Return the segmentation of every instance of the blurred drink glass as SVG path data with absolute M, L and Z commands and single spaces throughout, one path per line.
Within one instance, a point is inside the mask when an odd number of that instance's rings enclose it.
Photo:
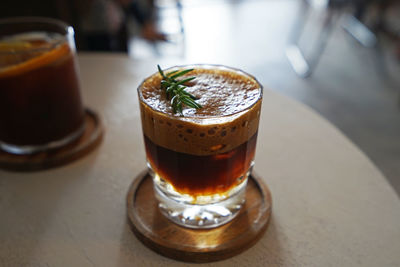
M 16 154 L 29 154 L 60 147 L 76 140 L 84 132 L 84 112 L 80 92 L 80 86 L 76 58 L 76 52 L 74 40 L 74 31 L 71 27 L 60 21 L 42 18 L 13 18 L 0 20 L 0 148 L 5 151 Z

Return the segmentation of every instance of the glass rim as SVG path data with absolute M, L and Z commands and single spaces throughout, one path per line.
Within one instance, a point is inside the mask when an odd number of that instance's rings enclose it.
M 44 25 L 58 27 L 60 31 L 53 30 L 53 31 L 46 29 L 38 29 L 37 32 L 49 32 L 58 33 L 66 38 L 74 35 L 74 30 L 72 26 L 66 23 L 61 20 L 52 18 L 35 16 L 22 16 L 20 17 L 16 17 L 6 18 L 0 19 L 0 28 L 9 26 L 14 25 L 27 25 L 33 27 L 31 24 L 35 23 Z M 53 43 L 52 43 L 50 47 L 40 48 L 27 48 L 20 51 L 16 50 L 7 50 L 1 51 L 0 49 L 0 54 L 22 54 L 26 53 L 35 52 L 47 51 L 50 49 L 52 49 L 66 40 L 59 40 Z M 30 32 L 34 32 L 35 30 L 28 29 L 20 32 L 13 33 L 16 34 L 26 32 L 26 33 Z M 3 39 L 4 38 L 0 37 L 0 45 Z M 13 34 L 11 33 L 4 36 L 10 36 Z
M 139 101 L 141 102 L 155 113 L 161 114 L 173 119 L 178 120 L 183 120 L 204 121 L 212 119 L 227 118 L 232 117 L 238 114 L 245 112 L 249 110 L 262 100 L 264 87 L 254 76 L 238 68 L 230 67 L 225 65 L 219 64 L 188 64 L 186 65 L 179 65 L 173 66 L 163 70 L 166 71 L 183 68 L 194 68 L 199 67 L 205 69 L 213 69 L 233 71 L 243 76 L 248 77 L 252 79 L 259 85 L 260 93 L 256 101 L 249 106 L 239 111 L 230 114 L 220 115 L 213 115 L 201 117 L 197 116 L 181 116 L 164 112 L 157 110 L 144 101 L 143 95 L 140 89 L 141 89 L 144 83 L 159 72 L 156 72 L 145 78 L 139 85 L 137 89 L 139 97 Z

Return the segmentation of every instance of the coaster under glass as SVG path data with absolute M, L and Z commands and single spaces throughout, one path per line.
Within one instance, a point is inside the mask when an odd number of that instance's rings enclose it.
M 85 126 L 82 133 L 76 138 L 60 147 L 50 149 L 31 154 L 24 155 L 12 154 L 0 148 L 0 168 L 15 171 L 36 171 L 51 168 L 69 163 L 88 154 L 100 144 L 103 136 L 103 127 L 100 118 L 97 113 L 87 107 L 85 110 Z
M 182 261 L 202 263 L 215 261 L 229 258 L 238 254 L 254 245 L 262 236 L 268 226 L 272 208 L 272 202 L 271 193 L 260 177 L 253 173 L 249 176 L 247 185 L 245 191 L 245 203 L 235 218 L 229 222 L 216 228 L 208 229 L 192 229 L 178 225 L 165 217 L 161 212 L 158 206 L 158 201 L 154 193 L 154 188 L 152 178 L 146 170 L 138 175 L 134 180 L 130 187 L 127 197 L 127 208 L 128 220 L 135 235 L 147 246 L 151 249 L 167 257 Z

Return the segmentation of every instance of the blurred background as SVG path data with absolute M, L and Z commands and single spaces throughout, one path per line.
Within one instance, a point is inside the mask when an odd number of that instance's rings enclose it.
M 75 27 L 78 51 L 127 53 L 133 60 L 168 59 L 178 63 L 211 63 L 228 65 L 242 69 L 256 76 L 265 87 L 295 99 L 309 106 L 335 125 L 369 157 L 380 169 L 399 194 L 400 190 L 400 2 L 394 0 L 179 0 L 44 0 L 39 1 L 15 0 L 1 3 L 0 18 L 20 16 L 41 16 L 61 19 Z

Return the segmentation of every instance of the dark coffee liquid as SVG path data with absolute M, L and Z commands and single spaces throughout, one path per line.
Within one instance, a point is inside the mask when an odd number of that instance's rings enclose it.
M 248 141 L 225 153 L 202 156 L 176 152 L 162 147 L 155 144 L 148 138 L 144 136 L 147 159 L 156 173 L 172 185 L 177 192 L 184 194 L 188 194 L 192 196 L 203 195 L 223 194 L 242 182 L 239 178 L 245 175 L 254 159 L 257 135 L 256 132 Z
M 76 68 L 75 65 L 75 59 L 67 43 L 65 43 L 54 49 L 60 49 L 50 61 L 46 64 L 39 63 L 37 67 L 33 67 L 27 71 L 19 71 L 16 66 L 12 74 L 3 73 L 0 77 L 0 140 L 6 143 L 18 145 L 38 145 L 61 139 L 76 131 L 83 125 L 83 111 Z

